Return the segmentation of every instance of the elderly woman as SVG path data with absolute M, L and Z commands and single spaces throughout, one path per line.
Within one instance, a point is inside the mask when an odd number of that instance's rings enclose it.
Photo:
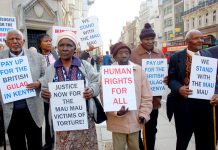
M 75 36 L 72 32 L 66 31 L 58 35 L 57 42 L 57 47 L 60 58 L 53 64 L 48 67 L 46 71 L 44 79 L 44 83 L 42 83 L 42 92 L 41 96 L 46 100 L 49 101 L 51 95 L 48 89 L 48 83 L 53 82 L 60 82 L 78 80 L 84 80 L 84 84 L 88 83 L 83 93 L 84 98 L 86 99 L 86 103 L 89 103 L 91 98 L 98 95 L 99 91 L 99 85 L 98 74 L 94 70 L 92 66 L 87 62 L 80 59 L 74 56 L 75 50 L 79 47 Z M 90 150 L 90 149 L 94 150 L 98 150 L 97 138 L 95 124 L 93 119 L 93 115 L 88 111 L 88 129 L 84 130 L 62 131 L 57 131 L 55 137 L 55 149 L 58 150 Z

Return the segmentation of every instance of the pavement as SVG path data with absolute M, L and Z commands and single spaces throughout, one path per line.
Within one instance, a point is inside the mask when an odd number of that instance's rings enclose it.
M 156 139 L 155 150 L 175 150 L 176 148 L 176 134 L 174 121 L 173 119 L 170 123 L 166 115 L 166 103 L 163 99 L 162 103 L 162 107 L 159 110 L 158 123 L 157 127 L 158 131 L 156 137 Z M 111 133 L 112 132 L 107 131 L 105 122 L 101 124 L 97 125 L 97 131 L 99 147 L 99 150 L 112 150 L 112 143 L 111 138 L 112 140 Z M 194 137 L 192 137 L 187 150 L 195 150 L 195 144 Z
M 158 131 L 156 137 L 156 139 L 155 150 L 175 150 L 176 148 L 176 135 L 174 121 L 169 122 L 166 115 L 166 104 L 164 100 L 162 102 L 162 106 L 159 110 L 158 125 L 157 124 Z M 106 127 L 106 123 L 104 121 L 104 123 L 96 125 L 97 133 L 98 136 L 99 150 L 111 150 L 113 149 L 112 144 L 112 137 L 111 132 L 107 131 Z M 187 150 L 195 150 L 195 146 L 194 137 L 192 137 Z M 7 146 L 7 150 L 10 150 L 10 148 L 8 144 Z M 0 147 L 0 150 L 3 150 L 3 147 Z

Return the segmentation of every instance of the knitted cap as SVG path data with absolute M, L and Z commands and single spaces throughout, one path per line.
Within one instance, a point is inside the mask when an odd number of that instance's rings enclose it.
M 59 33 L 57 37 L 57 45 L 60 41 L 61 40 L 65 38 L 69 39 L 73 41 L 76 47 L 76 50 L 78 48 L 78 44 L 76 36 L 74 32 L 70 31 L 66 31 Z
M 126 44 L 122 42 L 119 42 L 115 44 L 110 47 L 111 54 L 114 56 L 112 57 L 116 56 L 116 55 L 118 51 L 119 50 L 123 48 L 127 48 L 129 51 L 131 55 L 131 50 Z
M 140 36 L 140 40 L 142 40 L 146 37 L 156 37 L 156 34 L 153 29 L 152 29 L 150 24 L 148 23 L 147 22 L 144 26 L 143 30 L 142 28 L 139 38 Z

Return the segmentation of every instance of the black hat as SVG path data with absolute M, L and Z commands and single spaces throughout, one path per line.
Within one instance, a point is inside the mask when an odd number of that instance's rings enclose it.
M 147 22 L 144 26 L 143 30 L 142 28 L 139 38 L 140 36 L 140 40 L 142 40 L 146 37 L 156 37 L 156 34 L 153 29 L 152 29 L 150 24 L 148 23 Z

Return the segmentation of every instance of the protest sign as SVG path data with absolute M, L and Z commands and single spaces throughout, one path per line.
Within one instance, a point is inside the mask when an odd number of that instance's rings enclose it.
M 114 111 L 118 111 L 123 105 L 130 110 L 137 110 L 136 102 L 135 87 L 133 72 L 133 66 L 131 65 L 119 65 L 115 66 L 102 66 L 102 78 L 103 98 L 103 103 L 105 112 Z
M 58 34 L 65 31 L 71 31 L 75 34 L 77 34 L 77 30 L 76 29 L 71 27 L 57 26 L 53 26 L 52 29 L 52 44 L 53 46 L 57 46 L 58 43 L 56 43 Z
M 200 56 L 195 56 L 195 54 L 192 58 L 191 72 L 190 76 L 189 89 L 193 90 L 192 95 L 187 96 L 190 98 L 202 99 L 209 100 L 210 100 L 214 93 L 215 89 L 216 82 L 217 64 L 217 59 L 204 57 Z
M 99 32 L 98 23 L 98 18 L 93 16 L 85 19 L 79 19 L 75 20 L 75 25 L 78 31 L 78 38 L 80 42 L 81 50 L 85 50 L 89 48 L 89 46 L 87 45 L 91 44 L 95 47 L 103 46 L 102 45 L 102 40 L 101 36 Z
M 5 42 L 4 42 L 7 32 L 10 30 L 16 29 L 16 19 L 15 17 L 1 16 L 0 17 L 0 44 L 5 44 Z
M 51 93 L 51 100 L 50 100 L 52 116 L 54 128 L 55 131 L 62 131 L 79 130 L 88 129 L 87 111 L 86 106 L 86 101 L 83 97 L 84 87 L 84 80 L 79 80 L 75 81 L 57 82 L 49 83 L 49 90 Z
M 154 96 L 160 96 L 164 95 L 166 88 L 163 82 L 164 77 L 167 76 L 167 70 L 168 72 L 167 65 L 167 59 L 143 59 L 142 62 L 142 67 L 146 74 L 146 76 L 150 84 L 151 89 L 153 97 Z
M 26 89 L 26 87 L 28 84 L 33 82 L 32 79 L 28 62 L 27 56 L 20 56 L 22 57 L 17 57 L 4 59 L 0 59 L 0 84 L 1 92 L 4 104 L 5 103 L 7 103 L 23 99 L 31 97 L 36 96 L 35 90 L 30 90 Z

